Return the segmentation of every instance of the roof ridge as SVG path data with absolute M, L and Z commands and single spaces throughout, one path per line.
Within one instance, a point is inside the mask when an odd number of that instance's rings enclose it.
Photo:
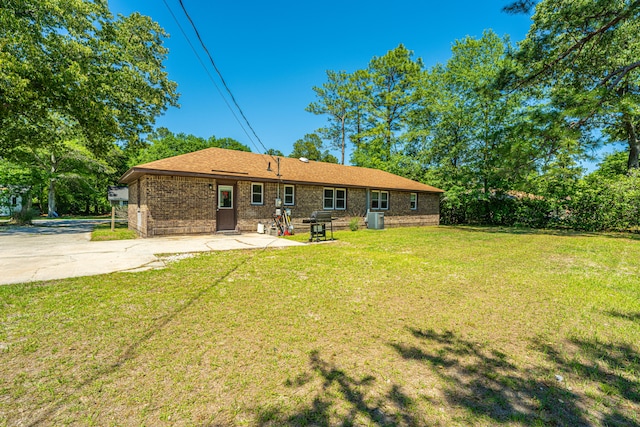
M 145 174 L 183 175 L 205 177 L 263 181 L 282 181 L 329 186 L 392 189 L 403 191 L 436 192 L 443 192 L 443 190 L 379 169 L 311 160 L 306 162 L 291 157 L 249 152 L 217 147 L 209 147 L 204 149 L 149 162 L 132 167 L 121 177 L 120 182 L 128 183 Z M 274 160 L 281 165 L 272 164 Z

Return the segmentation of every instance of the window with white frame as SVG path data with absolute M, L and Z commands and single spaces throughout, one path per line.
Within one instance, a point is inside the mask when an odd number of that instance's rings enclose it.
M 292 185 L 284 185 L 284 205 L 291 206 L 295 204 L 295 187 Z
M 263 205 L 264 203 L 264 185 L 261 183 L 252 183 L 251 186 L 251 204 L 254 205 Z
M 418 204 L 418 200 L 417 193 L 410 193 L 410 209 L 413 210 L 417 210 Z
M 389 192 L 387 191 L 381 191 L 380 194 L 380 209 L 384 209 L 385 210 L 389 209 Z
M 328 210 L 346 210 L 346 188 L 324 188 L 323 193 L 323 209 Z
M 371 210 L 389 210 L 389 192 L 387 191 L 375 190 L 371 190 L 370 194 L 371 198 Z
M 345 210 L 346 208 L 346 189 L 341 189 L 337 188 L 336 190 L 335 188 L 335 209 L 338 210 Z
M 334 189 L 332 188 L 324 188 L 323 197 L 323 209 L 328 210 L 333 210 L 334 208 Z

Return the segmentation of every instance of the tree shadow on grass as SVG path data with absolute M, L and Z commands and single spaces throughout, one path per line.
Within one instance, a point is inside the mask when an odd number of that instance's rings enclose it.
M 81 394 L 83 390 L 98 381 L 118 371 L 128 362 L 135 359 L 138 355 L 139 348 L 163 331 L 168 324 L 172 322 L 188 309 L 197 304 L 220 283 L 250 261 L 258 252 L 252 252 L 248 257 L 241 257 L 237 264 L 231 267 L 220 276 L 184 301 L 173 310 L 158 318 L 157 322 L 149 328 L 122 350 L 115 360 L 102 366 L 76 385 L 33 419 L 27 423 L 22 423 L 32 427 L 43 424 L 50 424 L 53 416 Z
M 471 420 L 487 420 L 492 424 L 514 423 L 526 426 L 548 425 L 565 426 L 639 426 L 636 416 L 640 401 L 638 376 L 640 355 L 628 346 L 607 345 L 595 342 L 574 340 L 569 343 L 577 348 L 582 360 L 562 354 L 548 343 L 533 342 L 533 350 L 542 353 L 550 364 L 523 371 L 510 362 L 505 354 L 459 337 L 449 331 L 441 333 L 431 330 L 421 330 L 410 328 L 409 332 L 418 340 L 418 345 L 395 343 L 388 344 L 405 359 L 428 365 L 444 383 L 446 400 L 449 405 L 469 411 Z M 603 392 L 591 397 L 568 386 L 565 375 L 576 381 L 588 381 L 598 386 Z
M 606 408 L 602 413 L 603 425 L 610 426 L 640 426 L 640 354 L 628 344 L 619 344 L 603 343 L 596 340 L 573 339 L 569 342 L 579 350 L 579 354 L 568 354 L 562 353 L 547 343 L 537 343 L 537 350 L 542 352 L 558 367 L 578 378 L 586 380 L 597 386 L 598 394 L 597 398 L 601 400 Z
M 309 425 L 318 427 L 370 425 L 377 426 L 404 426 L 409 427 L 426 425 L 412 412 L 413 400 L 398 385 L 392 384 L 385 395 L 376 396 L 373 389 L 377 379 L 367 374 L 360 378 L 356 378 L 337 366 L 321 358 L 319 352 L 315 351 L 310 354 L 311 373 L 303 373 L 285 384 L 291 387 L 300 387 L 305 385 L 316 377 L 320 378 L 322 382 L 321 388 L 310 403 L 290 413 L 286 413 L 276 408 L 258 410 L 256 425 L 261 426 L 305 426 Z
M 628 320 L 635 322 L 640 322 L 640 312 L 635 312 L 627 313 L 615 310 L 609 310 L 611 311 L 607 311 L 604 313 L 610 316 Z
M 640 427 L 640 354 L 632 346 L 602 343 L 595 340 L 574 339 L 556 345 L 538 339 L 530 342 L 529 350 L 542 356 L 542 362 L 525 370 L 514 362 L 503 352 L 461 337 L 449 331 L 441 332 L 409 328 L 407 336 L 389 344 L 402 359 L 428 367 L 439 380 L 436 386 L 442 390 L 442 403 L 453 410 L 448 419 L 464 424 L 539 426 L 597 426 Z M 383 384 L 383 391 L 377 379 L 371 375 L 355 376 L 333 363 L 323 359 L 316 350 L 310 354 L 310 370 L 286 381 L 285 386 L 308 390 L 311 383 L 319 379 L 321 383 L 312 400 L 292 411 L 272 407 L 256 409 L 256 426 L 315 426 L 319 427 L 367 425 L 378 426 L 429 426 L 424 407 L 399 384 Z

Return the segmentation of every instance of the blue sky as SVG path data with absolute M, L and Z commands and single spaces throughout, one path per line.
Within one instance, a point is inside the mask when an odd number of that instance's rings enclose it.
M 290 154 L 294 142 L 325 124 L 326 118 L 309 113 L 304 110 L 316 97 L 311 87 L 322 85 L 326 80 L 326 70 L 344 70 L 349 72 L 366 67 L 372 56 L 381 56 L 401 43 L 421 58 L 427 67 L 449 60 L 451 43 L 466 36 L 480 37 L 484 29 L 492 29 L 500 36 L 509 35 L 513 43 L 523 39 L 530 25 L 529 16 L 504 14 L 500 9 L 510 0 L 409 1 L 350 0 L 296 1 L 215 1 L 183 0 L 213 58 L 243 111 L 262 142 L 268 148 L 280 149 L 285 155 Z M 255 136 L 251 142 L 196 57 L 169 10 L 173 12 L 220 88 L 224 90 L 199 43 L 177 0 L 109 0 L 109 7 L 114 14 L 129 14 L 136 11 L 154 18 L 171 36 L 165 43 L 170 52 L 165 63 L 170 79 L 178 83 L 181 108 L 170 108 L 157 122 L 157 126 L 163 126 L 176 133 L 182 132 L 204 137 L 231 137 L 251 147 L 253 152 L 264 152 Z

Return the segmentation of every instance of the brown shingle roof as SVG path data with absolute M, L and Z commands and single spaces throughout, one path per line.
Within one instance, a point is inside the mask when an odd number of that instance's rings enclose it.
M 217 148 L 210 148 L 136 166 L 127 171 L 120 180 L 121 183 L 130 183 L 145 174 L 154 174 L 210 177 L 262 181 L 277 181 L 278 164 L 274 158 L 267 155 Z M 280 181 L 287 183 L 298 183 L 333 186 L 370 188 L 424 192 L 444 192 L 437 188 L 401 177 L 381 170 L 311 161 L 305 163 L 297 159 L 280 157 Z M 271 171 L 267 170 L 270 165 Z

